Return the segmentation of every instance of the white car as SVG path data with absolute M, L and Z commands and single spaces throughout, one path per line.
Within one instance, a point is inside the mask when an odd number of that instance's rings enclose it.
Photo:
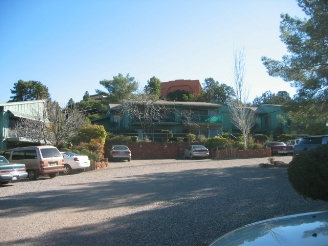
M 64 169 L 64 174 L 71 174 L 72 172 L 72 170 L 83 170 L 88 167 L 90 167 L 90 161 L 87 155 L 80 155 L 76 153 L 72 152 L 61 152 L 62 155 L 64 159 L 64 165 L 65 171 Z
M 209 151 L 205 146 L 201 145 L 192 145 L 188 147 L 190 148 L 184 150 L 183 156 L 184 160 L 185 158 L 189 158 L 191 159 L 195 157 L 199 157 L 208 158 L 209 156 Z

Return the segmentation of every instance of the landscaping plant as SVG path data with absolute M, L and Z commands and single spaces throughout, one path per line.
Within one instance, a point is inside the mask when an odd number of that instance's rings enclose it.
M 305 198 L 310 198 L 314 200 L 321 200 L 328 201 L 328 145 L 323 145 L 311 150 L 305 151 L 294 157 L 290 163 L 288 169 L 288 178 L 294 189 Z

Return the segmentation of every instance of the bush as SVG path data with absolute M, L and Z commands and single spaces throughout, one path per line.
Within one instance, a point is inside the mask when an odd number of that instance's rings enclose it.
M 250 149 L 262 149 L 262 144 L 257 143 L 253 143 L 250 147 Z
M 133 142 L 137 140 L 137 137 L 135 136 L 119 135 L 111 135 L 111 136 L 107 138 L 106 142 L 114 142 L 118 143 Z
M 100 160 L 98 159 L 103 158 L 104 150 L 104 146 L 99 139 L 91 139 L 91 141 L 87 143 L 83 142 L 82 142 L 78 145 L 73 147 L 72 151 L 82 155 L 86 155 L 88 156 L 90 160 L 95 161 Z
M 205 142 L 206 140 L 206 139 L 205 135 L 198 135 L 197 138 L 198 141 L 201 142 Z
M 328 201 L 328 145 L 323 145 L 311 150 L 302 152 L 298 155 L 293 158 L 289 165 L 288 170 L 288 178 L 294 189 L 305 198 L 310 198 L 314 200 L 321 200 Z
M 237 141 L 239 142 L 234 142 L 232 143 L 232 147 L 237 148 L 240 150 L 242 150 L 246 149 L 246 146 L 244 142 L 241 142 Z
M 206 144 L 207 148 L 211 149 L 213 148 L 217 148 L 221 149 L 226 147 L 227 139 L 218 137 L 213 137 L 215 138 L 210 138 L 206 140 Z
M 190 142 L 195 142 L 196 140 L 196 135 L 191 133 L 187 134 L 186 133 L 186 137 L 188 137 Z
M 283 134 L 279 136 L 278 137 L 278 141 L 283 142 L 288 142 L 286 141 L 291 140 L 297 138 L 295 134 Z
M 254 134 L 253 137 L 254 141 L 257 142 L 266 142 L 268 140 L 268 136 L 264 134 Z

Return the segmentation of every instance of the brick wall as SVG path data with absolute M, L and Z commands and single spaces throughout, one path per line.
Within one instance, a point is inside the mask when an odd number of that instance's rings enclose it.
M 179 159 L 183 158 L 183 151 L 189 147 L 190 143 L 186 142 L 174 142 L 170 143 L 156 142 L 136 142 L 130 143 L 105 143 L 105 153 L 104 157 L 109 159 L 109 152 L 113 144 L 114 145 L 118 145 L 122 144 L 128 146 L 132 153 L 132 159 L 140 160 L 145 159 Z M 239 150 L 235 148 L 227 148 L 223 150 L 214 151 L 210 151 L 210 158 L 216 158 L 220 159 L 231 158 L 242 158 L 263 157 L 267 157 L 271 156 L 270 148 L 257 150 Z M 198 144 L 203 145 L 203 143 L 191 143 L 193 144 Z

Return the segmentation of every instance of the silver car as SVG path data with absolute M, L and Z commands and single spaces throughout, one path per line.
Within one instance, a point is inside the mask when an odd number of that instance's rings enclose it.
M 193 159 L 191 158 L 197 157 L 208 158 L 209 156 L 209 151 L 205 146 L 201 145 L 192 145 L 187 149 L 185 149 L 183 154 L 183 158 L 188 158 Z
M 0 184 L 6 184 L 14 180 L 22 179 L 27 177 L 28 173 L 27 174 L 25 164 L 11 164 L 4 156 L 0 156 Z
M 131 159 L 131 152 L 129 148 L 127 146 L 123 145 L 113 145 L 110 151 L 110 159 L 113 160 L 128 160 L 130 163 Z

